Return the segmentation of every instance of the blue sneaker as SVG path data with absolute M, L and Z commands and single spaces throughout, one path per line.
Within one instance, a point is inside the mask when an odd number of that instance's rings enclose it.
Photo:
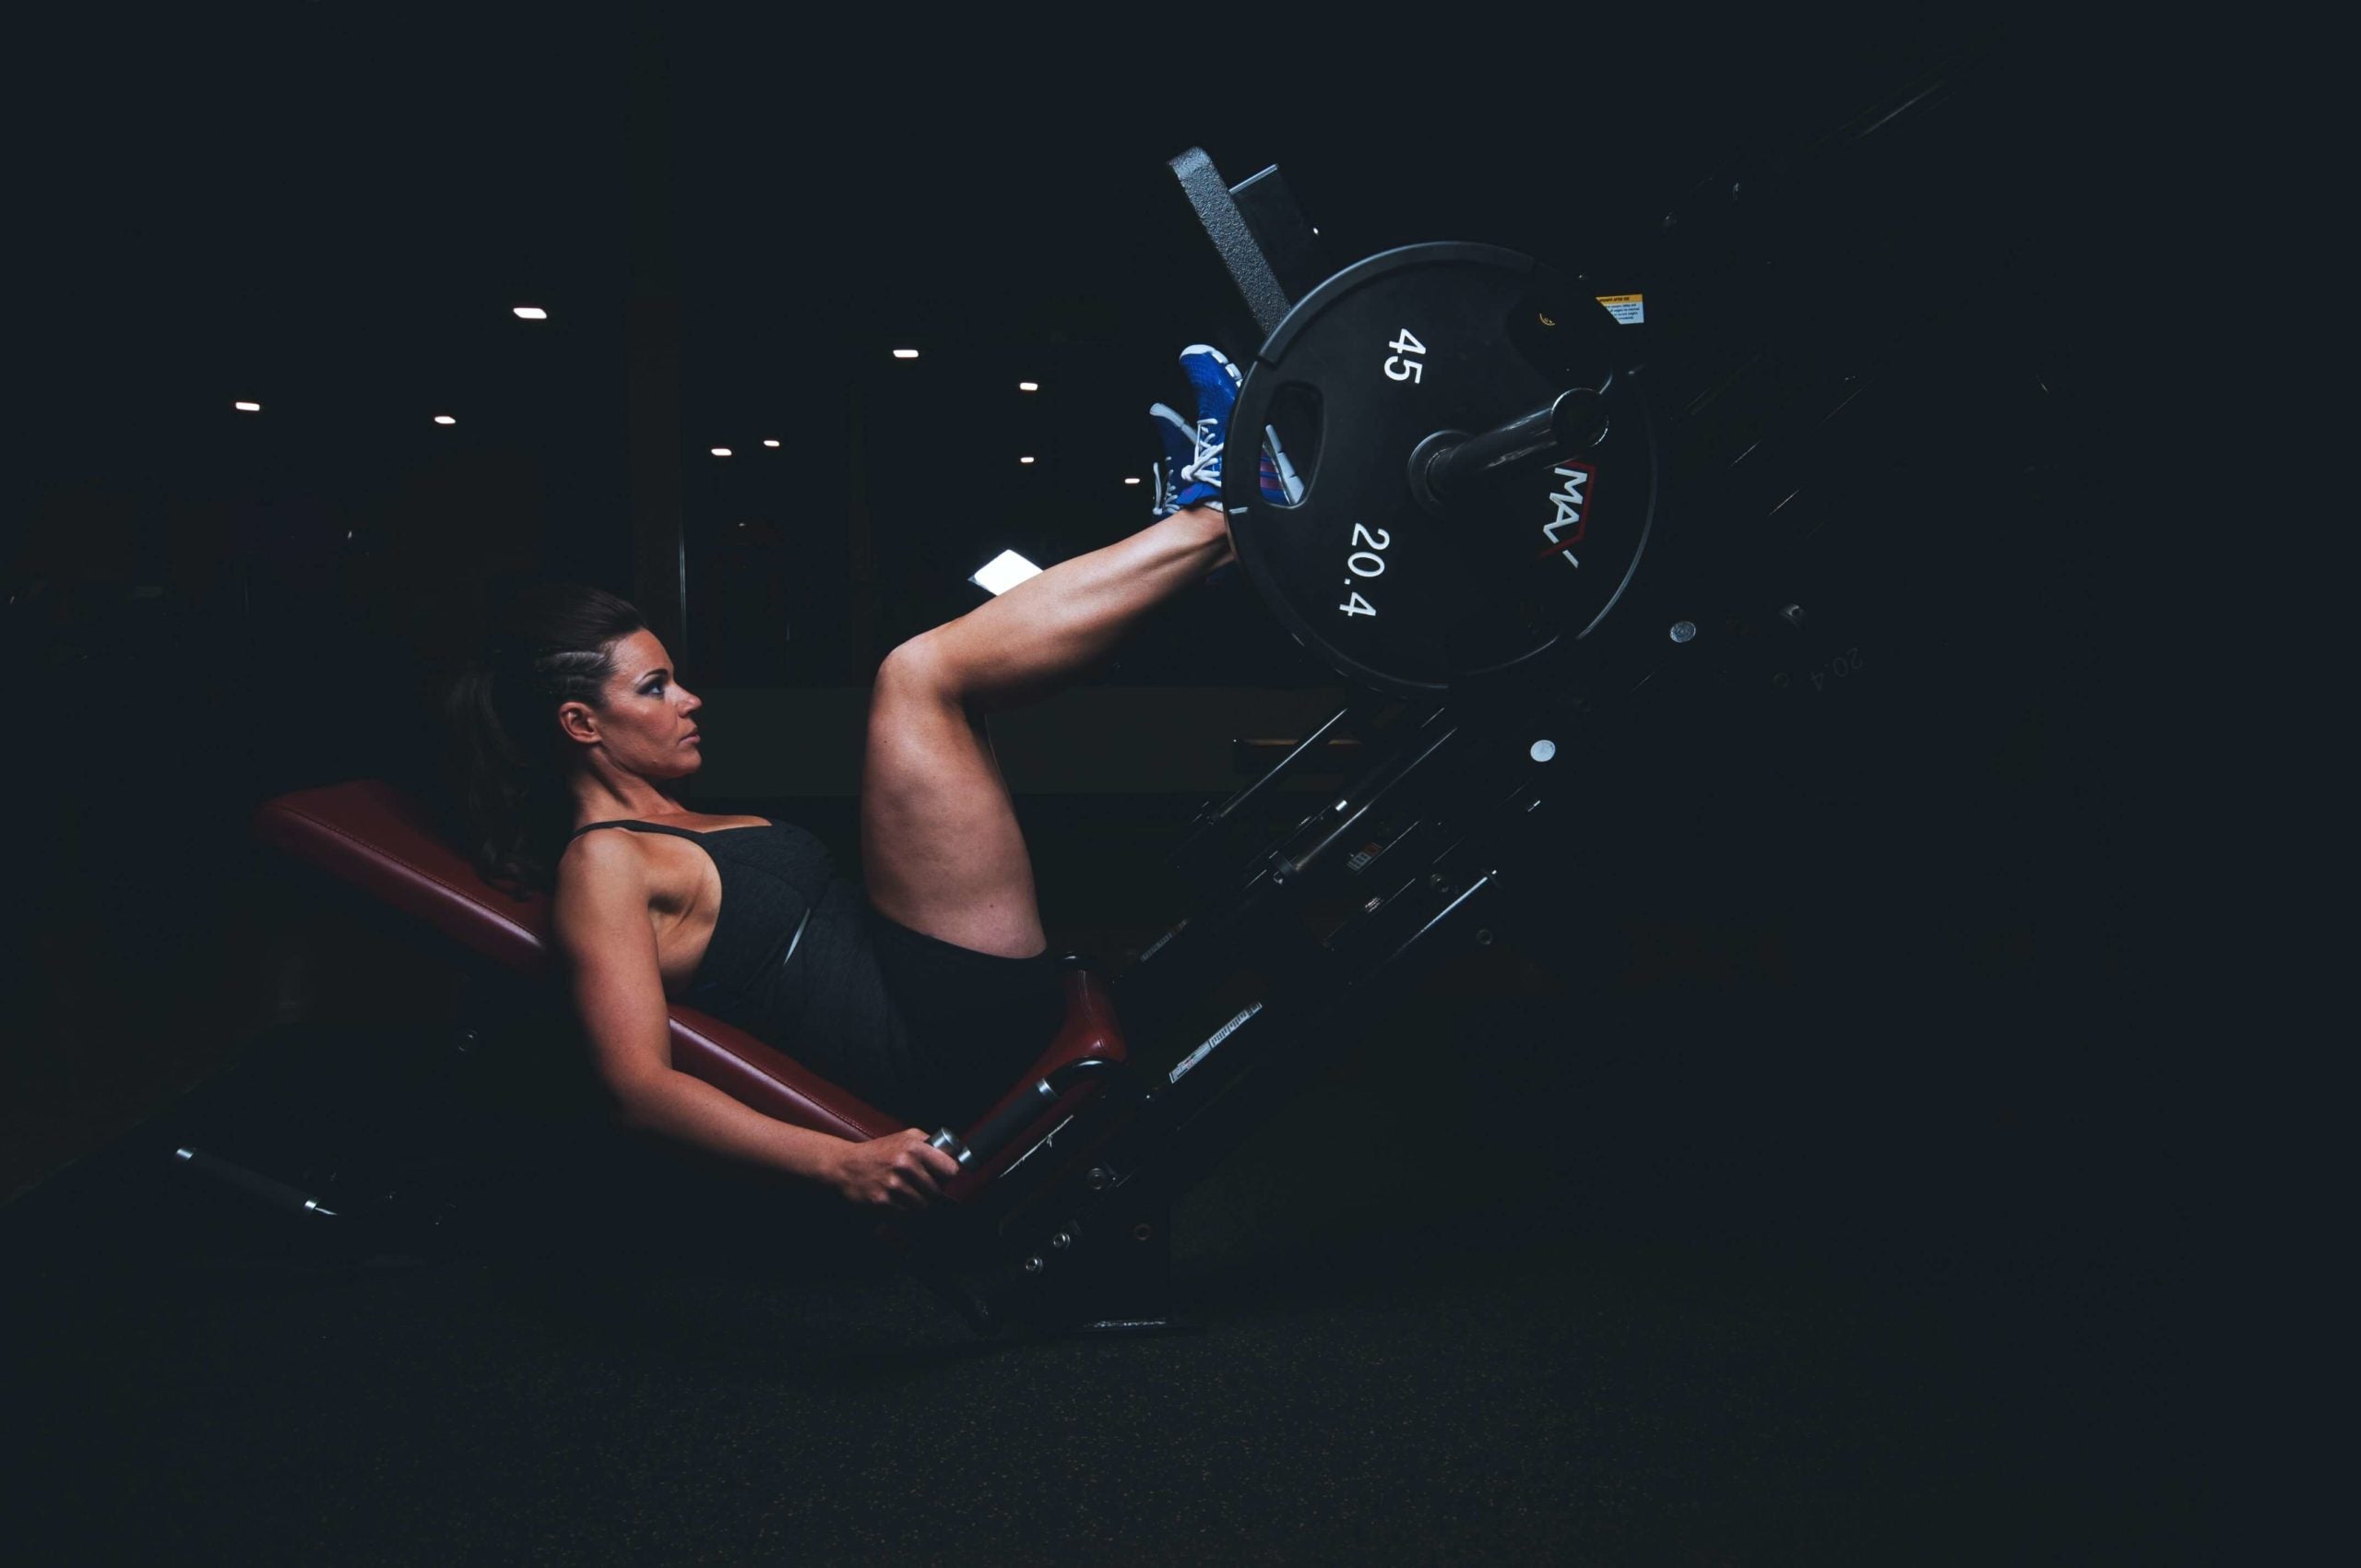
M 1193 426 L 1171 407 L 1159 402 L 1152 405 L 1148 413 L 1163 445 L 1164 457 L 1154 467 L 1155 492 L 1151 517 L 1159 520 L 1180 509 L 1180 503 L 1176 499 L 1183 483 L 1181 474 L 1195 459 L 1195 437 Z
M 1197 395 L 1192 458 L 1180 471 L 1180 486 L 1174 498 L 1179 507 L 1219 503 L 1222 481 L 1222 457 L 1227 443 L 1228 417 L 1242 378 L 1234 365 L 1216 347 L 1198 343 L 1183 349 L 1179 361 Z
M 1276 505 L 1295 505 L 1300 502 L 1303 493 L 1302 483 L 1286 455 L 1274 428 L 1266 425 L 1258 467 L 1259 488 L 1264 501 Z

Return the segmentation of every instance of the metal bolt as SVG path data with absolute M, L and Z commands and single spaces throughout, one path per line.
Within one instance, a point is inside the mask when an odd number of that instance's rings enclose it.
M 1107 1167 L 1095 1167 L 1086 1173 L 1086 1183 L 1088 1190 L 1095 1192 L 1106 1190 L 1112 1182 L 1112 1173 Z
M 1050 1242 L 1052 1249 L 1063 1250 L 1071 1246 L 1073 1238 L 1068 1231 L 1061 1230 L 1052 1237 Z
M 1429 885 L 1432 889 L 1441 890 L 1444 888 L 1447 881 L 1442 873 L 1432 873 L 1429 878 Z
M 1805 612 L 1799 604 L 1789 604 L 1781 609 L 1778 612 L 1781 618 L 1792 626 L 1800 627 L 1805 618 Z
M 1026 1259 L 1023 1265 L 1024 1272 L 1030 1276 L 1040 1273 L 1045 1267 L 1045 1261 L 1040 1255 L 1034 1255 Z
M 1669 630 L 1670 638 L 1677 644 L 1686 644 L 1693 640 L 1697 634 L 1697 627 L 1692 621 L 1683 620 L 1674 624 Z
M 1493 933 L 1487 928 L 1479 928 L 1475 934 L 1475 940 L 1478 945 L 1489 946 L 1493 942 Z
M 1134 1241 L 1144 1242 L 1149 1241 L 1154 1233 L 1153 1226 L 1145 1220 L 1134 1225 L 1131 1233 Z

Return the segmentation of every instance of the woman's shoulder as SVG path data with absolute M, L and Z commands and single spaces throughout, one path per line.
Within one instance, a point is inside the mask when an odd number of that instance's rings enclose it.
M 553 895 L 560 903 L 581 900 L 635 884 L 645 885 L 650 861 L 641 839 L 648 836 L 619 831 L 580 833 L 564 843 L 555 863 Z
M 611 944 L 645 931 L 652 910 L 669 900 L 661 888 L 663 867 L 648 860 L 632 841 L 637 835 L 594 833 L 580 836 L 565 845 L 555 864 L 551 900 L 551 933 L 559 947 L 578 962 L 598 952 L 613 950 Z

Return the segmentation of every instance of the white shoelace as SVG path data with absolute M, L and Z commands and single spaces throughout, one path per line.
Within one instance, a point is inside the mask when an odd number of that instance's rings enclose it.
M 1192 461 L 1182 469 L 1181 478 L 1189 481 L 1218 482 L 1220 475 L 1219 461 L 1225 443 L 1209 440 L 1210 434 L 1218 429 L 1221 422 L 1217 420 L 1198 420 L 1194 434 L 1196 450 Z M 1210 473 L 1207 465 L 1212 464 Z

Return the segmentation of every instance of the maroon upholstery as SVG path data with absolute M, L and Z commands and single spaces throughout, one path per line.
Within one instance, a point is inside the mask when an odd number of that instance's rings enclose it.
M 1108 993 L 1097 978 L 1077 968 L 1066 971 L 1067 1016 L 1062 1029 L 1026 1074 L 970 1124 L 979 1126 L 1021 1096 L 1032 1092 L 1035 1084 L 1060 1065 L 1086 1057 L 1127 1061 L 1125 1045 Z M 1022 1139 L 995 1157 L 971 1165 L 948 1184 L 946 1190 L 955 1198 L 964 1197 L 1011 1164 L 1027 1146 Z M 1036 1126 L 1051 1126 L 1104 1087 L 1098 1079 L 1086 1078 L 1067 1091 L 1035 1122 Z
M 483 881 L 462 853 L 443 839 L 421 805 L 387 783 L 358 780 L 285 794 L 264 803 L 256 812 L 255 829 L 260 838 L 409 912 L 485 956 L 529 975 L 547 966 L 547 899 L 538 894 L 512 895 Z M 906 1125 L 743 1031 L 677 1002 L 669 1005 L 672 1064 L 760 1111 L 792 1123 L 854 1139 L 873 1137 Z M 1086 972 L 1067 971 L 1067 1023 L 1012 1095 L 1062 1063 L 1089 1055 L 1121 1057 L 1125 1052 L 1104 987 Z

